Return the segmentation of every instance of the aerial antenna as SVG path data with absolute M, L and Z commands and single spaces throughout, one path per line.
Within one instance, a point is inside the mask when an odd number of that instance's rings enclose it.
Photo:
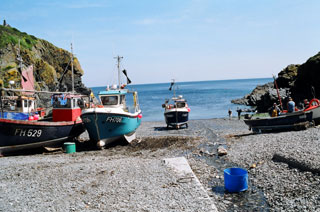
M 74 93 L 74 77 L 73 62 L 74 59 L 73 54 L 73 47 L 71 42 L 71 65 L 72 79 L 72 93 Z
M 20 40 L 19 38 L 18 48 L 17 59 L 19 63 L 19 65 L 20 73 L 25 83 L 27 80 L 23 75 L 22 72 L 22 60 L 23 62 L 20 52 Z
M 279 101 L 282 112 L 283 110 L 283 108 L 281 98 L 279 93 L 279 89 L 277 84 L 276 77 L 273 75 L 272 75 L 274 80 L 274 84 L 276 88 L 277 94 Z
M 315 97 L 315 91 L 314 86 L 311 86 L 311 92 L 314 99 Z
M 119 56 L 113 58 L 116 59 L 117 59 L 117 63 L 118 73 L 118 80 L 119 90 L 121 86 L 120 83 L 121 83 L 120 80 L 120 65 L 121 59 L 123 59 L 122 55 L 121 57 Z

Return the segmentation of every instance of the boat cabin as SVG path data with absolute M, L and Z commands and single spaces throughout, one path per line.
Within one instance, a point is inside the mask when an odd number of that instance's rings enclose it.
M 178 99 L 176 100 L 175 101 L 175 107 L 178 108 L 183 108 L 187 106 L 187 104 L 185 100 L 183 99 Z
M 168 99 L 164 102 L 166 103 L 161 106 L 164 108 L 170 109 L 175 108 L 187 108 L 188 106 L 187 102 L 184 98 L 183 100 L 183 96 L 179 95 L 178 97 L 173 97 L 170 102 Z
M 130 92 L 126 89 L 121 89 L 119 90 L 114 90 L 100 91 L 98 95 L 100 101 L 104 108 L 119 108 L 126 112 L 135 112 L 139 110 L 139 106 L 137 98 L 138 98 L 137 93 L 138 92 Z M 132 95 L 132 99 L 130 98 Z
M 35 99 L 33 96 L 1 96 L 0 108 L 1 112 L 0 114 L 0 118 L 12 119 L 17 120 L 28 120 L 30 114 L 31 114 L 36 111 L 35 108 L 36 108 Z
M 99 99 L 101 103 L 104 107 L 111 108 L 119 107 L 124 109 L 125 111 L 126 105 L 126 98 L 127 90 L 109 90 L 107 91 L 103 91 L 99 92 Z
M 30 113 L 34 111 L 35 109 L 35 99 L 34 97 L 26 96 L 3 96 L 1 100 L 3 109 L 7 111 L 17 112 L 26 113 Z
M 80 118 L 81 112 L 81 107 L 82 107 L 84 103 L 80 95 L 70 94 L 53 94 L 51 98 L 51 102 L 53 107 L 52 112 L 52 117 L 54 122 L 61 121 L 75 121 Z

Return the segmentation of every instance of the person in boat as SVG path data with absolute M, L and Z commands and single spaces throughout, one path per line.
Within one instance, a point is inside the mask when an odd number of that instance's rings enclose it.
M 291 97 L 289 97 L 289 100 L 287 104 L 287 108 L 289 113 L 296 111 L 295 110 L 295 103 Z
M 308 99 L 304 99 L 304 109 L 308 108 L 309 107 L 309 103 Z
M 274 103 L 272 107 L 271 116 L 272 117 L 276 117 L 280 115 L 280 109 L 276 103 Z

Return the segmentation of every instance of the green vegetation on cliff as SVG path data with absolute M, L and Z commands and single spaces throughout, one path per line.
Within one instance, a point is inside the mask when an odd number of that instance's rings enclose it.
M 49 42 L 13 28 L 9 26 L 0 26 L 0 84 L 6 87 L 10 85 L 7 83 L 11 80 L 15 82 L 14 88 L 20 88 L 21 74 L 19 68 L 19 61 L 17 61 L 18 49 L 20 50 L 20 54 L 22 58 L 22 68 L 33 66 L 33 73 L 35 81 L 35 88 L 41 90 L 47 90 L 54 91 L 58 90 L 65 91 L 70 91 L 72 87 L 71 82 L 71 67 L 70 63 L 71 57 L 71 53 L 61 48 L 55 46 Z M 73 62 L 74 68 L 75 90 L 81 93 L 85 92 L 87 90 L 81 82 L 81 76 L 83 75 L 83 71 L 78 60 L 75 57 Z M 18 45 L 20 40 L 20 49 Z
M 8 44 L 12 44 L 15 45 L 19 43 L 19 39 L 21 48 L 25 48 L 31 50 L 34 45 L 38 42 L 38 39 L 35 37 L 24 32 L 21 32 L 15 28 L 13 28 L 5 26 L 0 25 L 0 48 L 6 47 Z

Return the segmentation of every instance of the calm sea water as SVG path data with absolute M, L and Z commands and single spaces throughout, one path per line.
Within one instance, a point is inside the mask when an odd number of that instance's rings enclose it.
M 257 79 L 224 80 L 214 81 L 184 82 L 176 82 L 176 95 L 182 95 L 188 102 L 188 104 L 191 109 L 189 116 L 190 119 L 200 119 L 219 118 L 228 117 L 228 109 L 230 108 L 233 112 L 233 116 L 237 115 L 236 111 L 237 107 L 245 108 L 245 106 L 232 104 L 230 100 L 234 99 L 241 98 L 252 91 L 257 85 L 262 85 L 273 80 L 271 78 L 261 78 Z M 128 86 L 129 89 L 138 91 L 140 105 L 143 115 L 143 121 L 161 121 L 165 119 L 163 115 L 164 109 L 161 107 L 165 100 L 173 96 L 173 92 L 168 90 L 171 82 L 166 83 L 132 85 Z M 104 87 L 93 87 L 92 89 L 96 97 L 99 91 L 107 89 Z

